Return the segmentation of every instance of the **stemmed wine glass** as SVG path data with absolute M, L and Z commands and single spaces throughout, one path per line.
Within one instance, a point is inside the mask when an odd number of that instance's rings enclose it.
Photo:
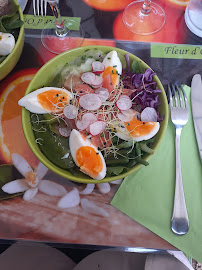
M 150 1 L 152 0 L 142 0 L 140 1 L 135 1 L 129 4 L 125 9 L 123 13 L 123 21 L 127 28 L 131 31 L 137 34 L 142 35 L 149 35 L 158 32 L 163 26 L 165 24 L 166 16 L 164 10 L 157 4 Z
M 46 25 L 42 31 L 41 36 L 42 43 L 46 49 L 53 53 L 58 54 L 62 53 L 63 52 L 80 46 L 82 42 L 84 37 L 84 33 L 81 26 L 80 25 L 77 21 L 73 19 L 69 19 L 67 25 L 65 25 L 61 17 L 59 7 L 59 0 L 43 0 L 48 2 L 50 6 L 54 16 L 55 20 L 55 25 L 54 29 L 53 26 L 52 22 L 50 22 Z M 76 30 L 71 30 L 73 29 L 78 29 Z

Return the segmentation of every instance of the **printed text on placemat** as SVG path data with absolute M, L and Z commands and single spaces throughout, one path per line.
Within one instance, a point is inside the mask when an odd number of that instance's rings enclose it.
M 202 46 L 196 45 L 186 45 L 166 44 L 151 44 L 151 57 L 156 58 L 173 58 L 192 59 L 202 59 Z
M 50 28 L 55 28 L 54 16 L 48 16 L 44 17 L 25 14 L 24 16 L 24 20 L 25 28 L 28 29 L 43 29 L 47 23 L 52 22 Z M 71 30 L 78 30 L 80 25 L 80 22 L 81 18 L 77 17 L 62 17 L 63 19 L 64 24 Z

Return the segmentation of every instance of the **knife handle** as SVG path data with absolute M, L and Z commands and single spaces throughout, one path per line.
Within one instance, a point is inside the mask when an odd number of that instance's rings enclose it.
M 173 213 L 171 223 L 171 228 L 174 233 L 178 235 L 183 235 L 187 233 L 189 229 L 189 222 L 187 210 L 185 200 L 183 186 L 181 170 L 180 149 L 180 140 L 181 132 L 182 128 L 178 127 L 176 129 L 175 145 L 176 149 L 176 172 L 175 193 L 174 200 Z

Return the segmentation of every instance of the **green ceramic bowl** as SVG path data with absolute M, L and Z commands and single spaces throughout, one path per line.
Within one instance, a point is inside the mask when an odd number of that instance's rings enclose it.
M 38 159 L 46 166 L 51 170 L 61 176 L 76 182 L 87 183 L 97 183 L 108 182 L 123 178 L 130 174 L 135 172 L 143 166 L 139 164 L 136 165 L 127 172 L 119 175 L 111 177 L 107 177 L 100 181 L 94 180 L 89 177 L 84 175 L 81 177 L 76 177 L 66 170 L 60 168 L 54 164 L 41 152 L 39 147 L 35 141 L 35 138 L 30 121 L 30 112 L 24 108 L 22 108 L 22 124 L 25 136 L 28 143 L 30 147 Z M 85 47 L 81 47 L 71 50 L 59 55 L 52 59 L 43 66 L 36 74 L 29 85 L 26 91 L 25 95 L 43 86 L 49 85 L 57 71 L 66 63 L 71 61 L 77 57 L 83 54 L 86 49 L 95 48 L 94 46 L 89 46 Z M 165 117 L 161 124 L 160 130 L 156 136 L 155 142 L 153 146 L 154 150 L 156 151 L 161 142 L 164 135 L 167 127 L 168 115 L 168 108 L 166 96 L 164 89 L 160 81 L 155 74 L 154 79 L 157 83 L 158 87 L 162 90 L 162 94 L 160 94 L 160 100 L 161 104 L 159 108 L 159 112 L 165 115 Z M 124 60 L 124 56 L 127 52 L 123 50 L 116 48 L 104 46 L 96 46 L 96 47 L 104 52 L 107 52 L 112 50 L 116 50 L 120 58 Z M 150 67 L 134 55 L 130 54 L 130 61 L 139 60 L 141 66 L 145 69 Z M 149 154 L 145 156 L 145 160 L 149 160 L 153 155 Z
M 10 73 L 17 63 L 21 55 L 23 49 L 24 43 L 24 24 L 23 24 L 20 29 L 19 35 L 17 41 L 13 50 L 0 65 L 0 80 L 1 80 L 7 76 Z M 18 0 L 14 0 L 14 1 L 18 7 L 18 11 L 20 15 L 21 20 L 24 21 L 23 13 L 17 1 Z

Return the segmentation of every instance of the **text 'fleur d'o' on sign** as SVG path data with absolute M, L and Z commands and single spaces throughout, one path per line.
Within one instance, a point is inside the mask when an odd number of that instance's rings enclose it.
M 151 57 L 156 58 L 173 58 L 192 59 L 202 59 L 202 46 L 196 45 L 186 45 L 166 44 L 151 44 Z
M 55 26 L 54 17 L 52 16 L 37 16 L 25 14 L 24 17 L 24 24 L 26 29 L 43 29 L 47 24 L 47 23 L 51 22 L 50 28 L 55 28 Z M 64 24 L 71 30 L 78 30 L 80 25 L 80 22 L 81 18 L 77 17 L 62 17 Z

